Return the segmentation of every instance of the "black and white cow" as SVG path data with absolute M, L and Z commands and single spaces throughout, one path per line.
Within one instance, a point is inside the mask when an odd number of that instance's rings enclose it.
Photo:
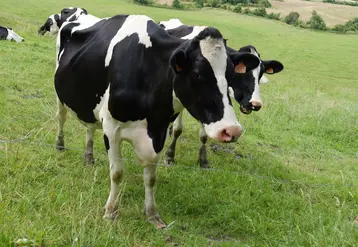
M 39 28 L 38 33 L 38 34 L 42 36 L 47 32 L 49 32 L 51 36 L 57 33 L 59 29 L 65 21 L 74 21 L 76 20 L 81 16 L 86 14 L 88 19 L 93 19 L 93 22 L 97 22 L 101 19 L 89 14 L 88 14 L 87 10 L 83 8 L 71 7 L 68 8 L 64 8 L 59 14 L 56 14 L 50 15 L 44 25 Z
M 259 60 L 252 54 L 244 53 L 232 58 L 228 57 L 224 40 L 218 29 L 207 27 L 191 40 L 183 40 L 170 35 L 156 24 L 150 17 L 139 15 L 118 15 L 100 21 L 91 26 L 77 21 L 64 23 L 60 29 L 57 39 L 57 53 L 55 79 L 55 87 L 58 99 L 58 130 L 56 144 L 58 149 L 62 149 L 64 145 L 63 126 L 69 109 L 87 129 L 85 155 L 93 155 L 93 134 L 98 127 L 104 130 L 104 140 L 110 163 L 111 190 L 106 204 L 104 218 L 114 219 L 116 215 L 116 199 L 118 195 L 118 185 L 123 175 L 123 162 L 120 150 L 122 141 L 125 140 L 131 143 L 139 161 L 144 167 L 145 200 L 144 209 L 148 221 L 161 228 L 166 225 L 157 212 L 153 188 L 155 184 L 157 162 L 164 145 L 168 126 L 184 108 L 196 119 L 202 123 L 209 137 L 222 142 L 234 142 L 240 137 L 242 128 L 237 119 L 229 97 L 227 81 L 231 79 L 237 69 L 244 72 L 258 66 Z
M 13 31 L 12 28 L 8 28 L 1 26 L 0 27 L 0 40 L 9 40 L 17 42 L 23 42 L 24 40 L 24 38 L 23 38 Z
M 259 80 L 263 78 L 264 73 L 273 74 L 282 71 L 283 65 L 279 62 L 275 60 L 261 60 L 260 55 L 254 46 L 251 45 L 240 48 L 238 51 L 229 47 L 227 49 L 231 57 L 238 53 L 245 52 L 251 53 L 260 59 L 260 64 L 257 68 L 244 74 L 239 74 L 233 77 L 231 81 L 229 81 L 229 88 L 232 95 L 240 105 L 241 112 L 245 114 L 250 114 L 252 110 L 259 111 L 262 105 L 262 100 L 260 94 Z M 171 35 L 183 39 L 191 39 L 205 28 L 207 26 L 191 26 L 185 25 L 178 19 L 171 19 L 168 21 L 162 21 L 157 24 L 163 28 Z M 168 148 L 166 155 L 166 163 L 169 165 L 174 164 L 176 143 L 182 132 L 183 128 L 182 111 L 176 119 L 173 125 L 174 130 L 173 139 Z M 207 135 L 202 125 L 201 124 L 200 135 L 201 147 L 199 153 L 199 161 L 200 167 L 205 168 L 209 167 L 206 148 Z M 264 77 L 265 82 L 269 81 Z M 169 133 L 172 132 L 170 128 Z

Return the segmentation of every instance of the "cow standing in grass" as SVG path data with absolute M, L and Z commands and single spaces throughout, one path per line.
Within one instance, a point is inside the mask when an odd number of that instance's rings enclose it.
M 260 55 L 254 46 L 250 45 L 239 48 L 238 51 L 229 47 L 227 49 L 231 57 L 242 52 L 247 52 L 256 56 L 261 61 L 258 67 L 244 74 L 238 72 L 229 83 L 229 88 L 232 95 L 240 105 L 241 112 L 245 114 L 249 114 L 253 111 L 259 111 L 262 106 L 262 100 L 260 94 L 259 80 L 264 80 L 264 82 L 268 82 L 267 78 L 263 76 L 264 73 L 273 74 L 282 71 L 283 66 L 279 61 L 273 60 L 261 60 Z M 171 19 L 168 21 L 162 21 L 157 24 L 163 28 L 171 35 L 183 39 L 191 39 L 207 27 L 205 26 L 191 26 L 185 25 L 178 19 Z M 183 126 L 182 112 L 180 112 L 173 125 L 174 132 L 172 141 L 170 144 L 166 153 L 166 163 L 170 165 L 174 164 L 176 143 L 182 133 L 184 125 Z M 201 147 L 199 153 L 199 163 L 201 168 L 209 168 L 209 163 L 207 157 L 206 145 L 207 139 L 207 135 L 204 127 L 201 124 L 200 135 Z M 170 129 L 169 133 L 173 132 Z
M 55 78 L 55 87 L 58 98 L 58 109 L 57 116 L 59 125 L 56 144 L 60 150 L 64 145 L 63 127 L 68 109 L 87 127 L 87 144 L 85 153 L 93 152 L 93 136 L 96 128 L 102 128 L 104 132 L 104 140 L 110 163 L 111 190 L 106 205 L 105 218 L 113 219 L 116 215 L 116 199 L 118 195 L 118 185 L 123 175 L 123 162 L 120 151 L 121 143 L 124 139 L 131 143 L 138 159 L 144 168 L 145 199 L 144 208 L 148 221 L 161 228 L 166 225 L 159 215 L 156 208 L 153 188 L 155 184 L 157 162 L 164 145 L 168 126 L 185 107 L 195 119 L 202 123 L 209 137 L 222 142 L 234 142 L 240 137 L 242 128 L 236 118 L 228 93 L 228 83 L 237 69 L 244 72 L 256 67 L 259 62 L 256 56 L 245 53 L 230 59 L 226 51 L 226 45 L 218 29 L 207 27 L 191 40 L 183 40 L 169 35 L 147 16 L 133 15 L 118 15 L 98 22 L 91 26 L 86 25 L 82 26 L 80 21 L 65 22 L 60 29 L 57 40 L 57 58 Z
M 83 8 L 71 7 L 67 8 L 64 8 L 59 14 L 54 14 L 50 15 L 44 24 L 39 28 L 38 33 L 38 34 L 42 36 L 47 32 L 49 32 L 51 36 L 52 35 L 56 34 L 64 22 L 69 21 L 69 22 L 77 20 L 81 16 L 86 15 L 87 20 L 92 22 L 93 24 L 101 19 L 92 15 L 88 14 L 87 10 Z
M 14 41 L 19 43 L 24 41 L 24 38 L 23 38 L 16 33 L 14 32 L 12 28 L 8 28 L 1 26 L 0 27 L 0 40 L 7 40 Z

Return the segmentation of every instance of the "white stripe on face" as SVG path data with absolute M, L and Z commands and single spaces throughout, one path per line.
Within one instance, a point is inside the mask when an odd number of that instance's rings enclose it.
M 222 95 L 222 99 L 224 108 L 223 110 L 224 114 L 222 119 L 216 122 L 208 124 L 204 124 L 205 130 L 209 137 L 216 138 L 223 129 L 230 126 L 237 126 L 241 129 L 242 127 L 239 123 L 236 117 L 233 107 L 229 104 L 228 93 L 228 83 L 225 76 L 227 63 L 227 55 L 225 47 L 222 39 L 215 39 L 208 37 L 205 39 L 200 41 L 200 46 L 202 55 L 207 59 L 211 66 L 217 81 L 217 83 L 219 90 Z
M 255 101 L 261 104 L 262 106 L 262 101 L 260 93 L 259 81 L 259 77 L 261 69 L 261 59 L 260 61 L 259 66 L 252 70 L 253 75 L 255 79 L 255 84 L 254 91 L 252 95 L 250 100 L 249 101 L 250 103 L 254 101 Z M 254 49 L 251 48 L 251 54 L 255 55 L 256 56 L 260 59 L 257 53 Z

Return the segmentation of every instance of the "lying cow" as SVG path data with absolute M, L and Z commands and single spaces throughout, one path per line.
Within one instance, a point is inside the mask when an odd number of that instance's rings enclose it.
M 23 42 L 24 40 L 24 38 L 23 38 L 16 33 L 14 32 L 12 28 L 8 28 L 1 26 L 0 27 L 0 40 L 8 40 L 18 42 Z
M 263 73 L 273 74 L 282 71 L 283 65 L 279 62 L 275 60 L 261 60 L 260 55 L 254 46 L 250 45 L 241 48 L 237 51 L 229 47 L 226 48 L 232 56 L 237 53 L 244 52 L 248 52 L 254 55 L 260 59 L 260 64 L 257 68 L 245 74 L 240 74 L 236 76 L 229 82 L 230 90 L 232 95 L 240 105 L 241 112 L 245 114 L 250 114 L 252 110 L 256 111 L 260 110 L 262 103 L 260 92 L 259 82 L 263 77 Z M 178 19 L 171 19 L 168 21 L 162 21 L 157 24 L 163 28 L 171 35 L 184 39 L 191 39 L 201 31 L 207 27 L 205 26 L 191 26 L 185 25 Z M 183 128 L 182 111 L 176 119 L 174 123 L 174 133 L 172 142 L 170 144 L 166 153 L 166 163 L 169 165 L 174 164 L 176 143 L 182 132 Z M 199 161 L 200 167 L 205 168 L 209 167 L 206 148 L 207 136 L 205 130 L 201 124 L 200 135 L 201 147 L 199 153 Z
M 91 21 L 96 22 L 100 20 L 100 18 L 98 18 L 92 15 L 88 14 L 87 10 L 83 8 L 69 7 L 70 8 L 65 8 L 59 13 L 61 14 L 56 14 L 50 15 L 44 25 L 39 28 L 38 33 L 38 34 L 42 36 L 47 32 L 49 32 L 51 36 L 57 33 L 59 29 L 65 21 L 73 21 L 77 20 L 80 16 L 85 15 L 87 15 L 87 18 L 93 20 Z
M 123 175 L 123 162 L 120 150 L 122 141 L 125 140 L 131 143 L 138 159 L 144 168 L 145 199 L 144 210 L 149 222 L 160 228 L 167 226 L 157 212 L 153 188 L 155 184 L 157 162 L 164 145 L 168 126 L 184 108 L 196 119 L 202 123 L 208 136 L 221 142 L 234 142 L 240 137 L 242 128 L 237 119 L 229 97 L 227 81 L 231 79 L 237 69 L 241 74 L 258 66 L 259 62 L 256 56 L 248 53 L 241 53 L 234 57 L 228 57 L 224 40 L 218 29 L 207 27 L 189 41 L 171 36 L 147 16 L 137 15 L 118 15 L 100 21 L 89 27 L 78 21 L 64 23 L 60 29 L 57 40 L 55 83 L 58 105 L 58 130 L 56 142 L 57 148 L 61 150 L 64 146 L 63 128 L 68 110 L 73 113 L 87 129 L 85 154 L 92 155 L 93 149 L 93 136 L 97 128 L 102 128 L 104 132 L 104 140 L 110 163 L 111 190 L 105 208 L 104 218 L 114 219 L 116 215 L 116 201 L 118 194 L 118 185 Z

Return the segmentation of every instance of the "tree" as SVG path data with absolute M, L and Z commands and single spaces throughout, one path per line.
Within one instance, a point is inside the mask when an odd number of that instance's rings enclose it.
M 182 6 L 179 0 L 174 0 L 172 3 L 172 7 L 175 8 L 179 9 L 183 7 Z
M 327 29 L 326 24 L 322 17 L 318 15 L 318 14 L 314 9 L 312 12 L 312 15 L 310 19 L 307 23 L 312 29 L 325 30 Z
M 234 7 L 236 8 L 233 9 L 233 12 L 240 13 L 242 12 L 242 10 L 241 6 L 238 5 Z
M 265 17 L 267 13 L 265 8 L 263 7 L 259 7 L 261 8 L 258 8 L 252 11 L 252 14 L 257 15 L 255 16 L 260 16 Z
M 299 16 L 300 16 L 298 12 L 291 12 L 284 18 L 284 22 L 290 25 L 296 25 L 298 24 Z
M 196 7 L 199 8 L 203 8 L 204 6 L 204 0 L 194 0 L 195 4 Z

